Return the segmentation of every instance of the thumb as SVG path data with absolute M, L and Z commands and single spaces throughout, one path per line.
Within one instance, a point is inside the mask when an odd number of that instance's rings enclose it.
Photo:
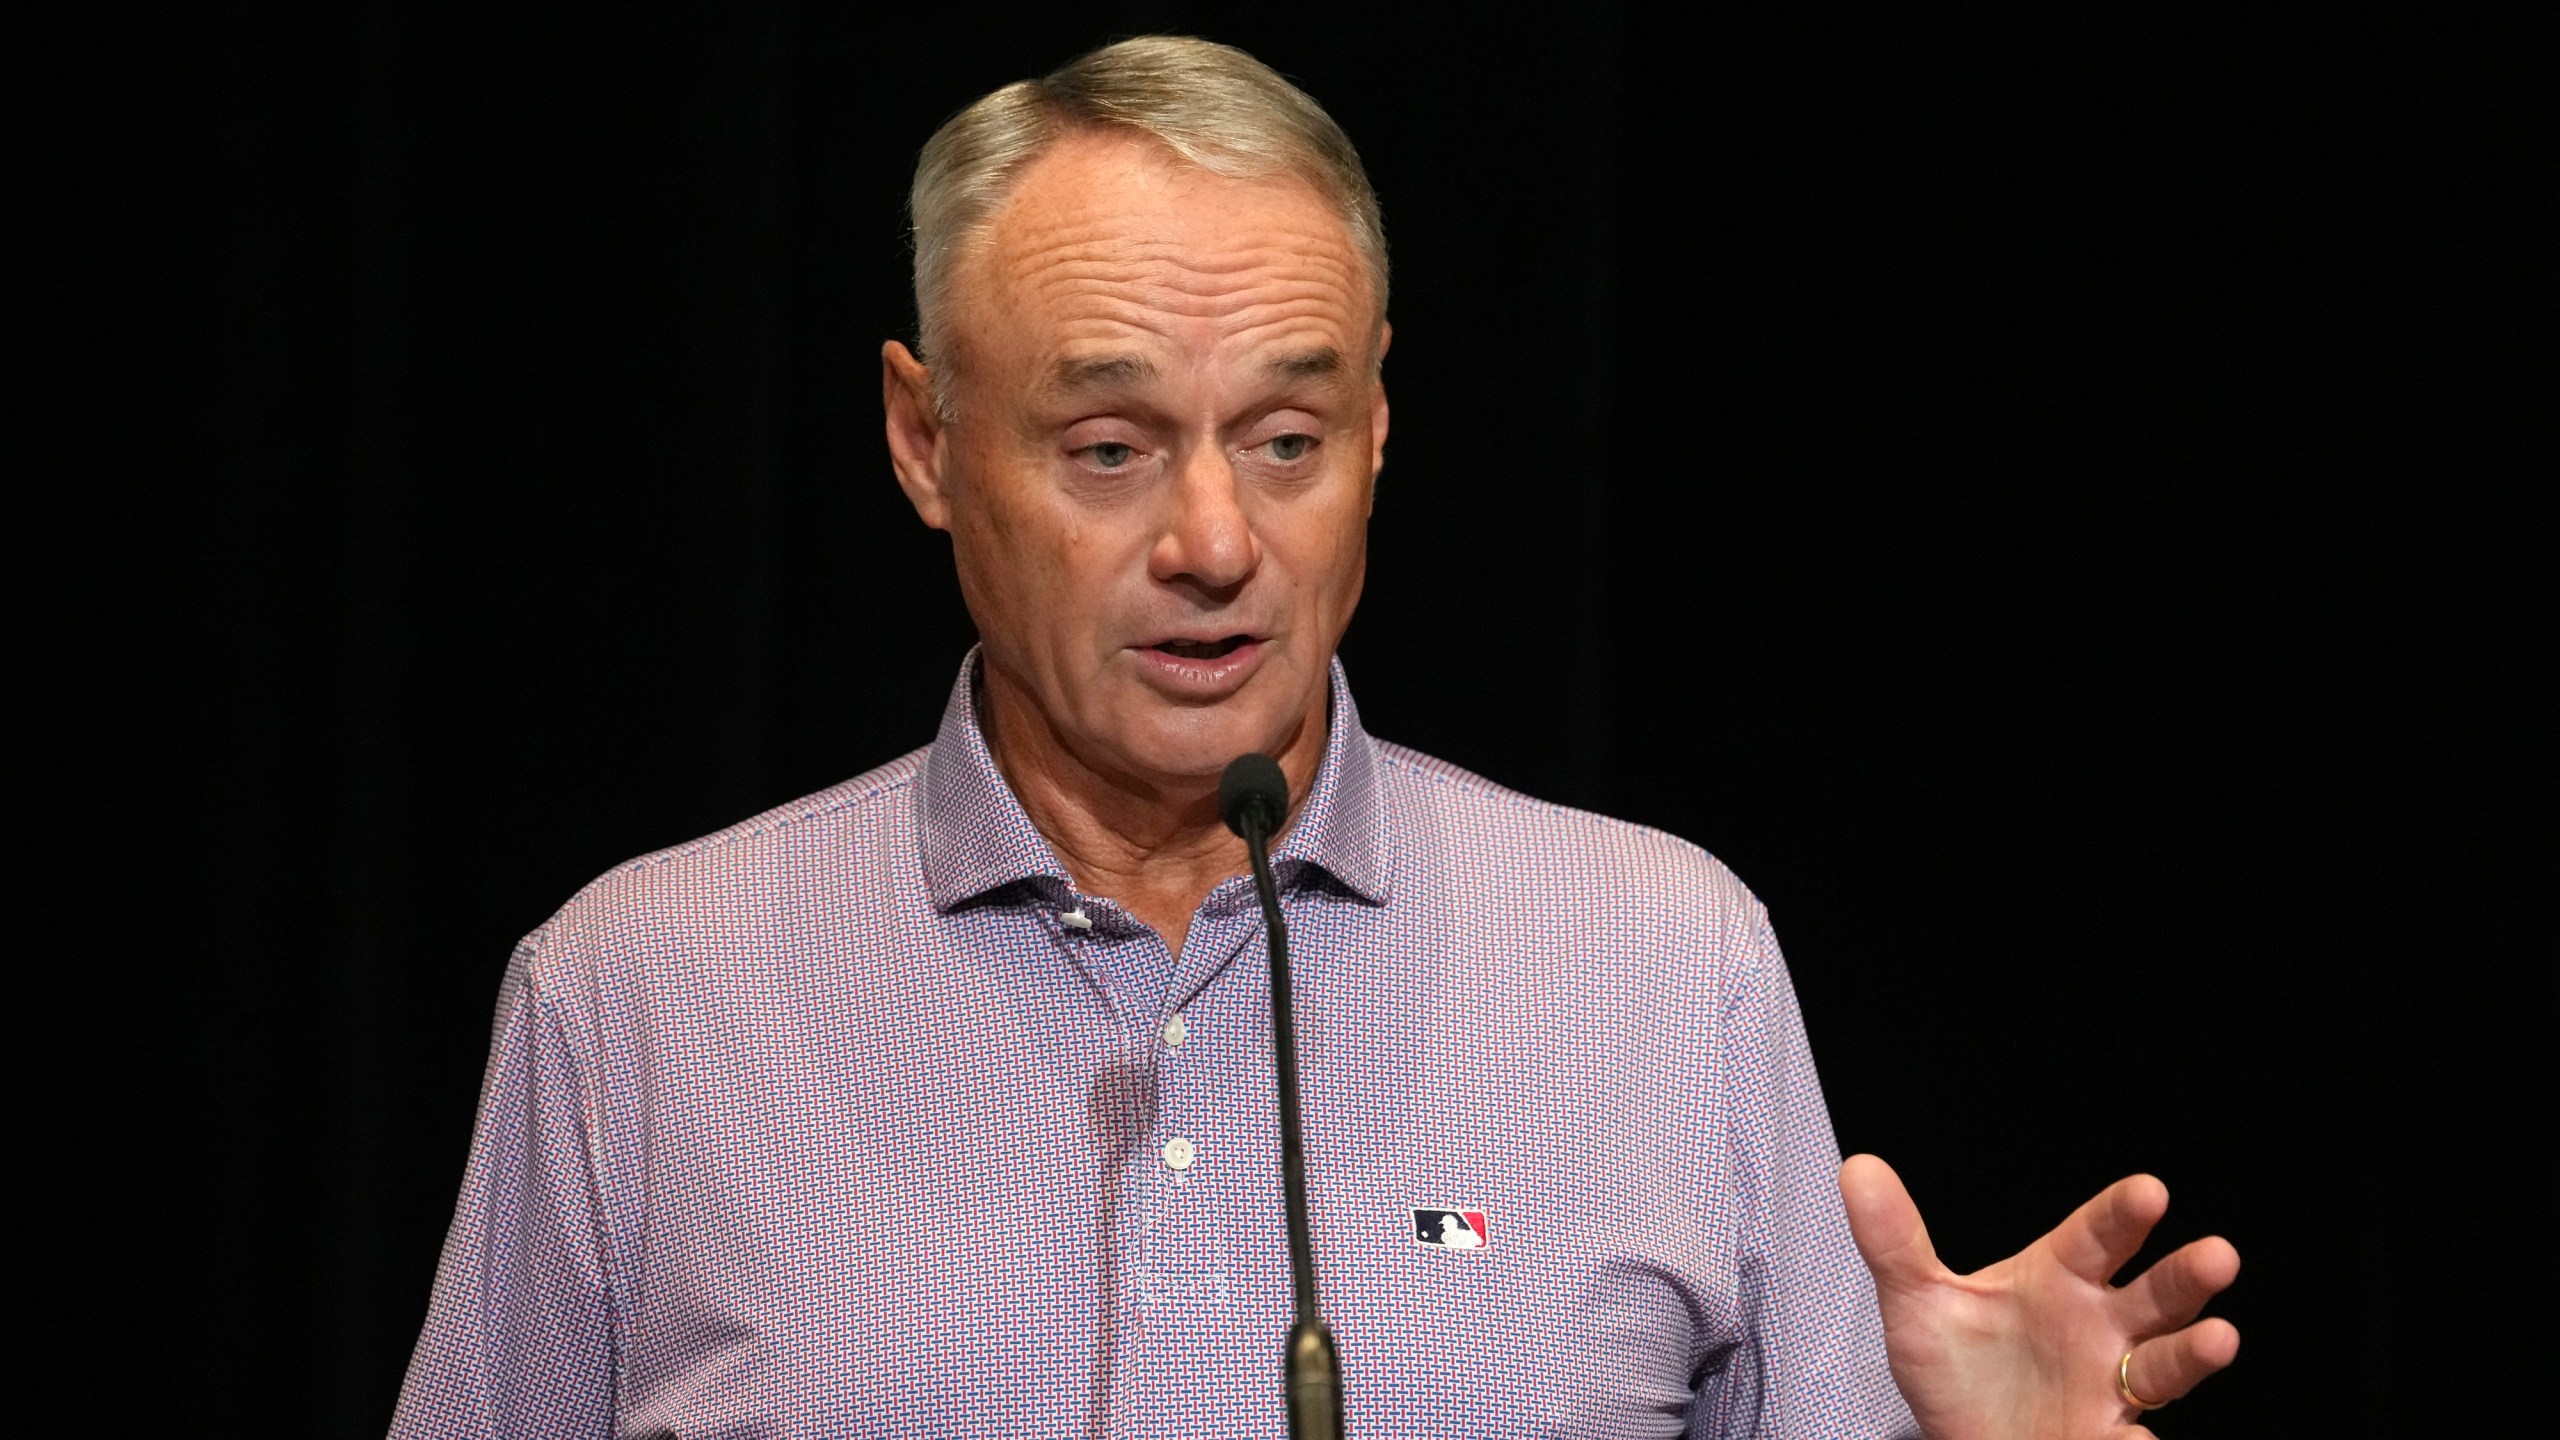
M 1838 1180 L 1855 1243 L 1882 1291 L 1908 1290 L 1937 1280 L 1947 1273 L 1936 1257 L 1920 1214 L 1896 1172 L 1877 1156 L 1861 1154 L 1844 1161 Z

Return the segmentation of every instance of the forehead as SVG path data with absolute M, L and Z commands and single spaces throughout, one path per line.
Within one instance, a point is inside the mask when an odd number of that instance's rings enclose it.
M 1089 133 L 1066 137 L 1030 165 L 959 270 L 957 314 L 971 349 L 1040 368 L 1118 352 L 1177 350 L 1241 355 L 1276 349 L 1330 348 L 1346 355 L 1366 353 L 1376 321 L 1366 266 L 1348 228 L 1310 184 L 1291 176 L 1239 181 L 1191 166 L 1144 137 Z

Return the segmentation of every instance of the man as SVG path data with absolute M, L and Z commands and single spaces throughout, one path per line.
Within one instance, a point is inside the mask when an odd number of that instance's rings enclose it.
M 888 442 L 898 479 L 925 523 L 948 532 L 981 645 L 964 664 L 933 745 L 840 787 L 606 875 L 520 946 L 505 987 L 469 1175 L 394 1431 L 398 1436 L 1276 1434 L 1287 1301 L 1264 948 L 1241 849 L 1218 815 L 1217 777 L 1242 752 L 1275 756 L 1294 800 L 1274 861 L 1295 943 L 1315 1251 L 1356 1435 L 2116 1436 L 2232 1358 L 2237 1333 L 2194 1314 L 2237 1270 L 2228 1244 L 2198 1241 L 2120 1291 L 2108 1285 L 2166 1205 L 2157 1181 L 2122 1181 L 2010 1262 L 1961 1278 L 1936 1264 L 1913 1206 L 1881 1161 L 1839 1162 L 1787 977 L 1763 910 L 1715 860 L 1667 835 L 1539 803 L 1365 734 L 1334 652 L 1363 586 L 1365 526 L 1386 440 L 1386 264 L 1376 205 L 1352 148 L 1314 103 L 1239 51 L 1155 37 L 1113 46 L 964 110 L 927 145 L 913 191 L 921 355 L 884 347 Z

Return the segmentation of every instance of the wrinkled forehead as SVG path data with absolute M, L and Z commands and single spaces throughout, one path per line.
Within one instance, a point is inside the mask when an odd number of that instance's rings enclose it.
M 1085 135 L 1067 137 L 1028 167 L 955 273 L 957 340 L 974 355 L 1009 369 L 1026 366 L 1042 371 L 1122 352 L 1160 351 L 1261 363 L 1273 354 L 1327 351 L 1366 358 L 1375 344 L 1378 317 L 1370 275 L 1349 228 L 1312 186 L 1291 175 L 1245 180 L 1213 174 L 1135 136 Z

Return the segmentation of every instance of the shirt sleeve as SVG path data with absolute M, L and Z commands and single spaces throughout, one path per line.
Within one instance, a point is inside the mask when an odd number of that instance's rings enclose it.
M 1762 911 L 1725 1013 L 1729 1170 L 1742 1207 L 1739 1261 L 1745 1340 L 1705 1378 L 1692 1413 L 1693 1436 L 1761 1440 L 1851 1440 L 1855 1437 L 1918 1437 L 1919 1431 L 1890 1374 L 1872 1277 L 1856 1250 L 1837 1185 L 1839 1156 L 1796 998 L 1775 938 Z
M 556 1008 L 544 1002 L 531 976 L 538 935 L 518 947 L 502 992 L 468 1169 L 440 1263 L 428 1317 L 416 1348 L 390 1431 L 393 1440 L 564 1440 L 610 1435 L 614 1364 L 607 1270 L 591 1145 L 594 1128 L 584 1071 Z

